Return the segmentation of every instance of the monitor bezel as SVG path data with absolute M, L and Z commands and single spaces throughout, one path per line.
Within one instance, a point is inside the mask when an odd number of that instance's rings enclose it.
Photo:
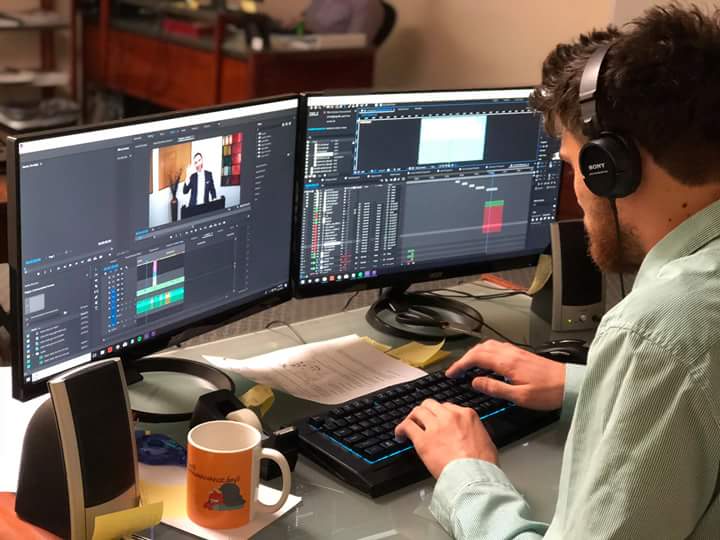
M 47 392 L 47 381 L 61 372 L 35 382 L 24 382 L 22 339 L 21 335 L 23 310 L 21 279 L 22 257 L 21 245 L 20 210 L 18 144 L 26 142 L 99 130 L 103 130 L 181 117 L 296 99 L 296 152 L 301 146 L 299 125 L 303 115 L 302 96 L 298 94 L 283 94 L 277 96 L 142 116 L 110 122 L 84 125 L 8 137 L 7 145 L 8 199 L 7 219 L 11 309 L 7 321 L 7 330 L 10 336 L 10 348 L 13 398 L 26 401 Z M 157 335 L 142 342 L 93 360 L 87 363 L 115 356 L 121 358 L 125 366 L 131 366 L 134 361 L 162 350 L 169 346 L 249 316 L 287 301 L 293 297 L 291 274 L 294 263 L 292 253 L 295 240 L 295 226 L 292 218 L 290 236 L 290 256 L 288 272 L 288 286 L 283 290 L 271 293 L 214 313 L 192 317 L 170 330 L 160 330 Z M 293 213 L 298 170 L 302 170 L 296 153 L 292 185 L 293 193 Z
M 391 287 L 405 288 L 412 284 L 416 283 L 524 268 L 536 266 L 538 257 L 548 248 L 539 249 L 526 255 L 514 257 L 501 257 L 497 259 L 457 264 L 441 268 L 420 269 L 382 274 L 375 277 L 354 279 L 314 284 L 300 284 L 301 237 L 303 216 L 304 168 L 301 168 L 296 175 L 296 185 L 295 190 L 296 204 L 294 209 L 296 238 L 293 247 L 293 265 L 291 279 L 295 298 L 309 298 L 333 294 Z M 309 108 L 308 99 L 315 97 L 344 97 L 357 96 L 453 93 L 466 93 L 486 91 L 525 90 L 530 94 L 534 87 L 528 86 L 506 87 L 414 90 L 382 90 L 327 92 L 308 92 L 302 94 L 301 120 L 297 127 L 304 129 L 298 139 L 306 140 L 306 125 Z M 306 159 L 306 144 L 303 144 L 297 162 L 303 164 Z

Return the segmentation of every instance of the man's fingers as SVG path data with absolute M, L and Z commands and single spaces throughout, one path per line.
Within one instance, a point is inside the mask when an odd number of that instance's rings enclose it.
M 476 391 L 495 397 L 510 401 L 517 402 L 519 396 L 522 391 L 520 386 L 508 384 L 489 377 L 477 377 L 472 380 L 472 386 Z
M 441 416 L 446 414 L 446 410 L 443 408 L 442 404 L 435 400 L 430 398 L 425 400 L 421 403 L 421 407 L 425 408 L 432 412 L 436 416 Z
M 436 415 L 427 408 L 420 406 L 414 408 L 409 414 L 407 418 L 412 420 L 423 428 L 427 429 L 431 423 L 437 419 Z
M 488 369 L 492 371 L 499 371 L 501 368 L 503 353 L 499 351 L 496 342 L 487 342 L 470 350 L 462 357 L 450 366 L 446 371 L 446 376 L 451 377 L 459 376 L 463 372 L 470 368 L 477 367 Z
M 399 439 L 409 438 L 415 445 L 420 437 L 424 434 L 424 430 L 414 421 L 408 417 L 399 424 L 395 429 L 395 437 Z

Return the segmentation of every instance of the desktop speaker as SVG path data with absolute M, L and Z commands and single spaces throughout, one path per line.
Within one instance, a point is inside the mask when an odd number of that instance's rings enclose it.
M 604 314 L 605 304 L 605 282 L 601 272 L 589 255 L 589 247 L 585 230 L 582 220 L 568 220 L 551 223 L 552 278 L 546 284 L 533 298 L 531 307 L 534 312 L 550 323 L 553 331 L 586 330 L 595 328 Z
M 37 411 L 31 420 L 24 439 L 15 510 L 20 518 L 64 538 L 76 540 L 93 538 L 95 516 L 135 507 L 139 504 L 137 456 L 126 384 L 120 359 L 108 359 L 66 372 L 48 383 L 50 398 Z

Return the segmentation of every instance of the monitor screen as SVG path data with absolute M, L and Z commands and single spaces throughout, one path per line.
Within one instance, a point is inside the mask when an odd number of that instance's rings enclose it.
M 10 254 L 16 334 L 13 347 L 21 398 L 44 390 L 44 380 L 62 371 L 106 356 L 136 357 L 163 347 L 171 337 L 200 324 L 232 317 L 253 307 L 266 306 L 289 297 L 295 154 L 299 98 L 288 98 L 166 115 L 104 127 L 90 127 L 52 135 L 21 137 L 11 141 L 10 192 Z
M 298 245 L 299 260 L 294 275 L 299 296 L 328 293 L 346 289 L 388 285 L 531 265 L 550 242 L 549 224 L 556 216 L 561 170 L 558 141 L 544 132 L 541 114 L 528 108 L 529 89 L 489 90 L 310 96 L 307 105 L 305 152 Z

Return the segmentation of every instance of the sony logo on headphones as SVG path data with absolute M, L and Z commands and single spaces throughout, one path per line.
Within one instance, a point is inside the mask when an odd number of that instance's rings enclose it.
M 592 171 L 605 168 L 606 164 L 604 162 L 602 163 L 589 164 L 588 168 L 591 172 Z

